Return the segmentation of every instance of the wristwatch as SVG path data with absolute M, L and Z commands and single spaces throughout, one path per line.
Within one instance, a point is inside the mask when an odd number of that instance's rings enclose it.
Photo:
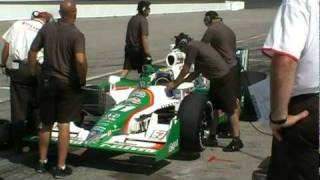
M 6 66 L 6 64 L 0 64 L 1 69 L 2 68 L 5 68 Z
M 269 116 L 270 122 L 276 125 L 282 125 L 286 123 L 287 119 L 287 117 L 283 119 L 281 119 L 275 120 L 271 118 L 271 113 Z

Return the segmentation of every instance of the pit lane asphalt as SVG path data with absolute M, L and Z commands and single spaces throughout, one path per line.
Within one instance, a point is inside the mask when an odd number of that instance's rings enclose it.
M 76 180 L 91 179 L 181 179 L 250 180 L 253 172 L 264 158 L 270 155 L 271 137 L 260 134 L 250 126 L 249 122 L 241 122 L 241 137 L 244 142 L 244 147 L 240 152 L 228 153 L 222 152 L 222 148 L 208 148 L 197 158 L 192 158 L 188 156 L 178 155 L 156 164 L 148 158 L 143 158 L 127 154 L 117 155 L 101 152 L 78 150 L 72 150 L 68 158 L 68 162 L 74 169 L 73 175 L 64 179 Z M 77 25 L 84 33 L 86 37 L 89 68 L 88 76 L 90 77 L 121 69 L 123 58 L 123 53 L 125 29 L 129 17 L 116 17 L 112 18 L 78 19 Z M 254 9 L 220 12 L 224 20 L 237 34 L 238 47 L 249 48 L 250 52 L 249 69 L 265 72 L 269 72 L 269 60 L 259 52 L 276 13 L 276 8 L 260 9 Z M 154 59 L 163 59 L 169 51 L 169 44 L 173 42 L 173 36 L 181 32 L 189 33 L 195 39 L 200 39 L 205 30 L 202 20 L 204 13 L 186 13 L 180 14 L 151 15 L 149 19 L 151 51 Z M 37 175 L 32 168 L 38 159 L 35 151 L 21 154 L 15 154 L 10 150 L 1 150 L 0 155 L 0 177 L 5 180 L 32 179 L 53 179 L 50 174 Z M 9 102 L 0 104 L 0 118 L 10 120 L 10 114 Z M 12 22 L 0 22 L 0 35 L 8 28 Z M 0 87 L 8 87 L 8 82 L 4 76 L 0 76 Z M 0 99 L 9 98 L 8 90 L 0 90 Z M 55 148 L 51 148 L 49 160 L 56 158 Z M 227 145 L 230 139 L 220 139 L 219 146 Z M 99 82 L 102 78 L 87 82 L 91 84 Z M 267 132 L 267 128 L 262 128 Z

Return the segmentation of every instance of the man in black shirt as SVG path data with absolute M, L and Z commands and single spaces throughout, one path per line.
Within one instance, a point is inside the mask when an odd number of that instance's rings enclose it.
M 188 35 L 181 33 L 176 38 L 176 46 L 181 50 L 186 53 L 186 57 L 183 68 L 178 76 L 174 81 L 170 82 L 167 86 L 168 90 L 174 89 L 184 82 L 192 81 L 201 73 L 205 77 L 211 81 L 209 82 L 215 82 L 213 87 L 213 83 L 210 83 L 209 97 L 216 107 L 223 109 L 226 114 L 232 118 L 237 112 L 237 92 L 238 86 L 234 83 L 235 79 L 234 74 L 237 72 L 234 66 L 232 66 L 224 60 L 220 53 L 209 45 L 203 42 L 197 41 L 192 40 Z M 234 147 L 230 150 L 228 149 L 224 151 L 238 151 L 243 145 L 240 139 L 233 138 L 233 141 L 237 141 L 238 146 Z M 190 70 L 192 63 L 194 66 L 194 71 L 186 77 Z M 214 129 L 210 129 L 211 132 Z
M 54 178 L 60 178 L 71 174 L 73 170 L 65 164 L 68 151 L 69 141 L 69 121 L 75 121 L 80 117 L 82 101 L 80 87 L 84 85 L 86 81 L 87 65 L 85 50 L 85 40 L 84 36 L 75 25 L 76 15 L 77 11 L 75 2 L 71 0 L 65 0 L 60 3 L 60 11 L 61 18 L 56 22 L 46 24 L 39 32 L 32 44 L 30 51 L 29 60 L 32 66 L 32 73 L 36 74 L 35 63 L 35 58 L 39 49 L 44 48 L 44 62 L 40 74 L 40 107 L 41 125 L 39 135 L 39 149 L 40 159 L 36 171 L 42 173 L 46 171 L 48 146 L 50 139 L 50 133 L 54 122 L 58 122 L 59 133 L 58 142 L 58 157 L 57 166 L 53 171 Z
M 217 12 L 213 11 L 209 11 L 205 13 L 204 24 L 208 27 L 201 40 L 203 42 L 208 43 L 214 48 L 218 51 L 228 64 L 235 65 L 237 64 L 236 53 L 236 36 L 233 30 L 223 23 L 222 19 L 218 14 Z
M 236 105 L 235 113 L 233 115 L 229 115 L 230 119 L 233 139 L 229 145 L 222 150 L 227 151 L 236 151 L 240 149 L 243 145 L 240 139 L 240 120 L 239 122 L 240 112 L 239 98 L 240 96 L 240 70 L 238 62 L 236 58 L 236 36 L 233 30 L 223 23 L 222 19 L 217 12 L 213 11 L 209 11 L 205 13 L 204 24 L 208 27 L 201 40 L 203 42 L 210 44 L 221 56 L 229 65 L 233 67 L 234 72 L 232 76 L 233 81 L 229 83 L 233 83 L 237 94 Z M 208 144 L 216 144 L 211 142 L 216 142 L 215 135 L 214 131 L 211 132 L 214 133 L 210 135 L 208 140 Z M 218 86 L 219 86 L 219 82 L 210 82 Z M 215 115 L 216 118 L 219 115 Z M 216 122 L 214 125 L 216 126 Z
M 125 60 L 123 65 L 123 69 L 120 77 L 126 77 L 130 69 L 131 70 L 137 70 L 139 74 L 142 72 L 142 68 L 143 64 L 151 63 L 152 59 L 149 50 L 149 42 L 148 38 L 149 34 L 147 17 L 150 12 L 150 1 L 140 1 L 138 4 L 138 14 L 132 17 L 129 21 L 127 27 L 126 37 L 125 54 Z

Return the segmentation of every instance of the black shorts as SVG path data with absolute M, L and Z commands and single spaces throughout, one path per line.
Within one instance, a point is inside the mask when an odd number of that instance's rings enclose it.
M 283 129 L 281 133 L 283 139 L 280 142 L 273 137 L 272 148 L 267 180 L 318 180 L 319 178 L 319 139 L 319 96 L 315 95 L 302 95 L 291 98 L 289 106 L 289 114 L 297 114 L 304 110 L 308 110 L 310 115 L 292 127 Z
M 236 103 L 238 98 L 240 97 L 240 70 L 239 65 L 235 65 L 235 66 L 231 68 L 230 72 L 224 76 L 220 78 L 210 80 L 210 84 L 209 97 L 213 104 L 215 109 L 222 109 L 226 114 L 230 116 L 233 115 L 237 105 Z
M 55 122 L 62 123 L 68 123 L 71 121 L 79 121 L 81 117 L 82 98 L 82 94 L 80 90 L 70 86 L 68 83 L 62 82 L 58 80 L 50 79 L 51 80 L 45 79 L 41 79 L 39 86 L 39 93 L 40 115 L 42 124 L 50 125 Z
M 123 65 L 123 69 L 132 70 L 137 70 L 139 74 L 140 73 L 142 72 L 142 68 L 144 63 L 145 56 L 144 58 L 144 52 L 142 48 L 134 47 L 126 45 L 125 48 L 125 60 Z

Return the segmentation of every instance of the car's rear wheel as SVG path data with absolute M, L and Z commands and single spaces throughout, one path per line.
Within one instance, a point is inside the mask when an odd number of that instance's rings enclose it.
M 83 88 L 83 104 L 82 109 L 85 113 L 90 114 L 96 116 L 100 116 L 109 108 L 113 107 L 115 104 L 115 100 L 109 95 L 104 92 L 96 85 L 90 85 L 92 86 L 87 86 Z
M 208 117 L 208 103 L 207 105 L 208 100 L 206 95 L 196 93 L 192 93 L 185 97 L 181 103 L 179 108 L 178 117 L 181 121 L 180 136 L 180 144 L 181 150 L 188 152 L 199 152 L 204 149 L 203 140 L 205 135 L 204 132 L 205 131 Z
M 10 131 L 11 127 L 10 127 L 11 125 L 9 121 L 8 120 L 0 119 L 0 149 L 3 149 L 9 146 L 10 142 L 9 143 L 10 139 Z

